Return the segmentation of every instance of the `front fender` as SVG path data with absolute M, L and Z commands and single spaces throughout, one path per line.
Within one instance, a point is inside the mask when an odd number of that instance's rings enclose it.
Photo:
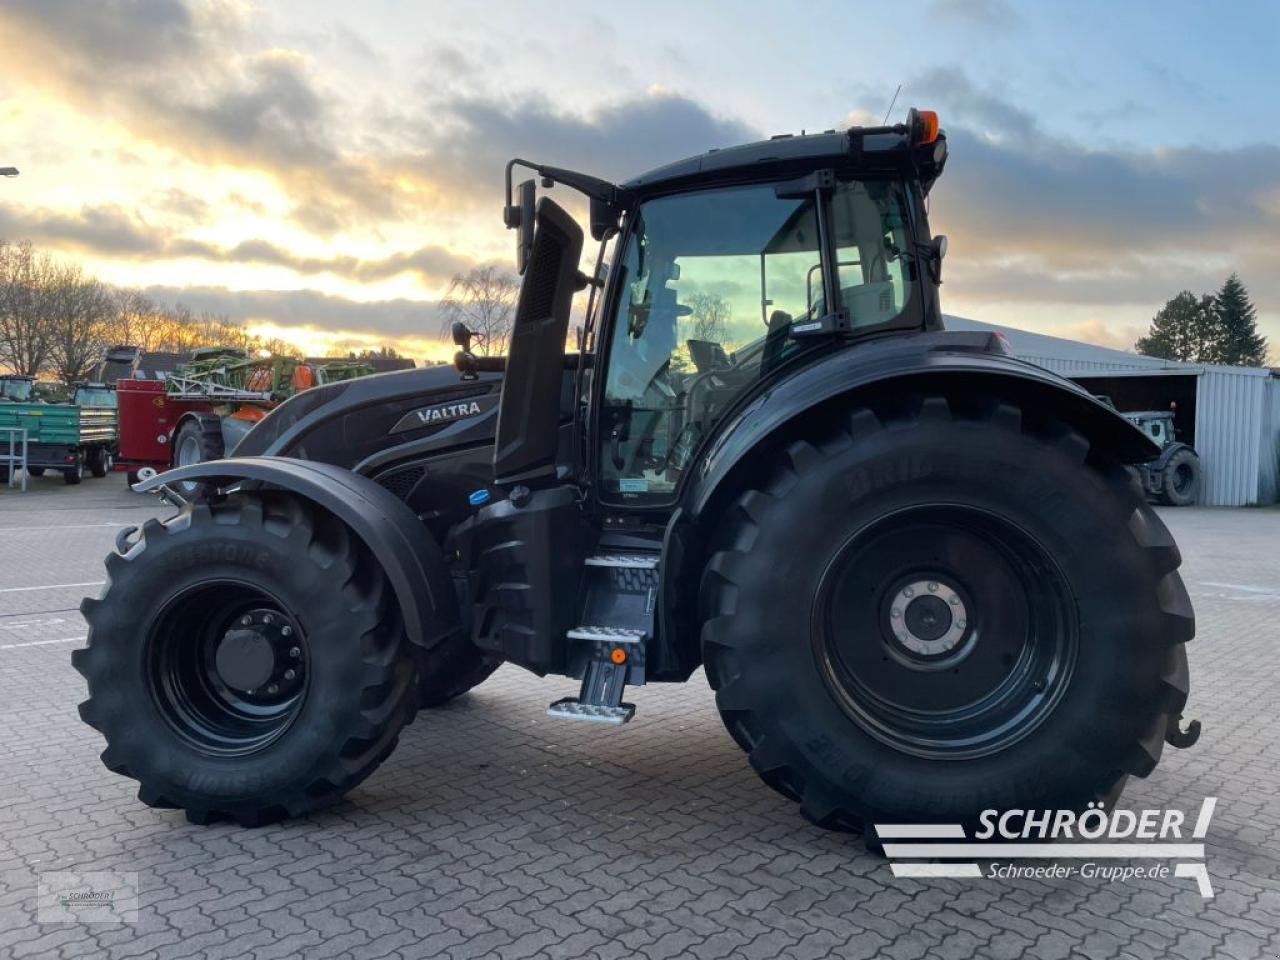
M 857 402 L 856 393 L 882 394 L 895 389 L 921 391 L 975 388 L 1025 405 L 1043 408 L 1083 434 L 1095 447 L 1125 463 L 1147 462 L 1159 455 L 1159 448 L 1138 428 L 1076 384 L 1048 370 L 992 349 L 994 337 L 964 332 L 939 332 L 886 338 L 835 353 L 756 395 L 747 405 L 725 421 L 698 462 L 697 472 L 681 498 L 688 519 L 696 519 L 735 468 L 762 444 L 822 405 Z
M 212 461 L 167 471 L 134 486 L 139 493 L 153 490 L 163 484 L 199 479 L 220 487 L 249 483 L 252 490 L 264 486 L 285 490 L 307 499 L 342 520 L 365 543 L 382 566 L 395 592 L 410 640 L 420 646 L 433 646 L 437 641 L 460 626 L 459 609 L 444 555 L 419 518 L 401 501 L 376 482 L 348 470 L 328 464 L 281 457 L 246 457 Z
M 1188 450 L 1195 454 L 1197 453 L 1190 445 L 1180 441 L 1174 441 L 1164 447 L 1158 458 L 1152 465 L 1156 469 L 1163 470 L 1175 454 L 1182 450 Z

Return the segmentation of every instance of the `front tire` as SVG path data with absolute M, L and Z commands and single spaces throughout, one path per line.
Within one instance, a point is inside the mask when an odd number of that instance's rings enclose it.
M 856 412 L 820 434 L 788 443 L 768 484 L 744 492 L 724 515 L 702 585 L 704 663 L 725 724 L 766 783 L 800 803 L 804 815 L 821 826 L 872 831 L 874 823 L 937 822 L 972 824 L 984 809 L 1083 809 L 1089 801 L 1115 799 L 1128 775 L 1146 776 L 1157 764 L 1171 719 L 1179 716 L 1189 689 L 1184 644 L 1195 632 L 1189 600 L 1177 574 L 1179 551 L 1124 469 L 1093 451 L 1083 437 L 1052 420 L 990 397 L 913 397 Z
M 232 817 L 246 827 L 305 813 L 334 801 L 363 780 L 389 755 L 415 707 L 414 666 L 391 589 L 379 564 L 339 520 L 288 495 L 241 495 L 220 503 L 191 505 L 165 523 L 149 519 L 137 540 L 107 558 L 109 580 L 100 598 L 81 604 L 89 625 L 88 646 L 72 654 L 75 667 L 88 679 L 89 697 L 79 708 L 82 718 L 106 737 L 103 762 L 112 771 L 140 781 L 139 798 L 150 806 L 183 808 L 194 823 Z
M 211 415 L 189 419 L 178 429 L 174 439 L 173 468 L 188 466 L 220 459 L 224 456 L 224 444 L 219 420 Z M 206 485 L 202 480 L 180 481 L 174 485 L 180 495 L 188 499 L 195 497 Z

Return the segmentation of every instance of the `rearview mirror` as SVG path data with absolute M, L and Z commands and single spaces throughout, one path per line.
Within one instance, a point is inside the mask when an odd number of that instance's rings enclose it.
M 512 203 L 504 212 L 504 220 L 507 227 L 517 231 L 516 255 L 517 274 L 524 275 L 533 246 L 535 219 L 536 182 L 532 179 L 528 179 L 517 186 Z
M 933 238 L 930 245 L 930 271 L 934 282 L 937 286 L 942 283 L 941 277 L 942 273 L 942 263 L 947 252 L 948 243 L 946 235 L 938 235 Z

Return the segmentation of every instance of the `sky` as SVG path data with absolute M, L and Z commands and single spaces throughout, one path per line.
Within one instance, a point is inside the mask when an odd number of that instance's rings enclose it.
M 938 110 L 950 142 L 949 163 L 931 198 L 931 227 L 950 238 L 942 304 L 949 313 L 1128 349 L 1164 301 L 1183 289 L 1208 293 L 1237 270 L 1253 295 L 1275 361 L 1280 350 L 1280 6 L 1270 3 L 1012 3 L 1001 0 L 894 2 L 593 3 L 191 0 L 0 0 L 0 165 L 18 166 L 22 176 L 0 182 L 0 238 L 23 239 L 84 261 L 100 278 L 245 321 L 257 333 L 292 340 L 312 355 L 388 343 L 419 359 L 452 354 L 439 337 L 438 303 L 454 275 L 480 263 L 512 263 L 513 239 L 501 224 L 503 163 L 517 155 L 621 179 L 680 157 L 774 134 L 880 122 L 901 83 L 893 120 L 912 105 Z

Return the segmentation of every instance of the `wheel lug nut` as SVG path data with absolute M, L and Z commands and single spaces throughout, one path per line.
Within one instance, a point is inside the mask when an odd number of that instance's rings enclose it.
M 281 629 L 282 636 L 290 636 L 292 633 L 292 629 L 289 625 L 284 625 Z
M 912 587 L 908 587 L 903 589 L 903 596 L 910 597 L 914 596 L 914 591 Z
M 959 597 L 954 596 L 950 598 L 949 603 L 953 606 L 958 606 L 960 603 Z
M 289 651 L 289 656 L 295 659 L 300 658 L 301 652 L 300 648 L 294 645 Z
M 252 620 L 250 616 L 246 615 L 240 621 L 242 625 L 247 625 L 251 624 Z
M 936 592 L 938 589 L 938 584 L 935 582 L 929 582 L 927 587 L 930 592 Z
M 901 617 L 901 609 L 894 607 L 891 611 L 891 617 L 896 619 Z
M 965 620 L 958 620 L 956 626 L 960 629 L 965 629 L 966 625 L 967 625 Z
M 293 669 L 285 670 L 284 676 L 283 674 L 285 680 L 292 680 L 296 677 L 296 673 Z
M 275 683 L 268 686 L 267 691 L 268 694 L 274 694 L 278 692 L 278 687 Z
M 273 623 L 273 618 L 271 614 L 265 614 L 263 617 L 263 624 L 269 624 Z

